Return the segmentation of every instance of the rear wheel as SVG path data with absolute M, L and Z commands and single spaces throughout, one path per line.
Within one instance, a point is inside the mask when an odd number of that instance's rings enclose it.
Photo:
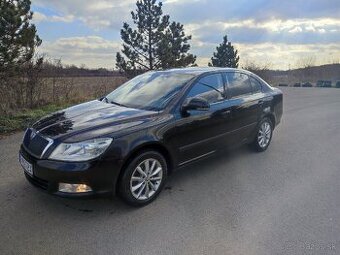
M 167 164 L 165 158 L 161 154 L 156 151 L 146 151 L 139 154 L 129 163 L 124 172 L 120 180 L 119 185 L 119 193 L 125 202 L 131 205 L 136 206 L 142 206 L 147 204 L 153 201 L 158 195 L 161 191 L 165 183 L 167 175 Z
M 260 152 L 265 151 L 268 147 L 271 141 L 272 137 L 273 129 L 273 125 L 270 119 L 268 118 L 264 118 L 260 123 L 257 131 L 256 136 L 252 144 L 252 146 L 255 150 Z

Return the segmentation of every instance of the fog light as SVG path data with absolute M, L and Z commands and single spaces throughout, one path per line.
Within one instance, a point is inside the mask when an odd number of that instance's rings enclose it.
M 60 192 L 71 193 L 77 193 L 88 192 L 92 191 L 92 188 L 89 186 L 85 184 L 75 184 L 63 183 L 59 183 L 59 190 Z

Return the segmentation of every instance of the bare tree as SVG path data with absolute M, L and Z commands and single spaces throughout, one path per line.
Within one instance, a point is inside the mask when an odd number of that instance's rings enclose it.
M 296 63 L 296 68 L 308 68 L 314 66 L 315 66 L 316 61 L 316 57 L 312 55 L 308 55 L 310 56 L 306 56 L 298 59 Z
M 253 61 L 249 61 L 249 59 L 242 68 L 246 70 L 250 71 L 256 74 L 262 78 L 263 79 L 270 82 L 272 77 L 271 78 L 270 72 L 272 64 L 271 63 L 267 61 L 260 64 Z
M 49 84 L 49 80 L 51 83 L 51 92 L 52 102 L 56 103 L 57 102 L 59 101 L 58 90 L 58 85 L 61 84 L 62 74 L 63 68 L 62 64 L 61 59 L 48 59 L 44 64 L 44 75 L 46 76 L 45 80 L 45 84 Z
M 296 63 L 296 66 L 299 70 L 300 71 L 296 73 L 300 78 L 304 82 L 310 81 L 315 79 L 315 75 L 313 72 L 312 67 L 315 66 L 316 61 L 316 57 L 312 55 L 308 55 L 299 59 Z

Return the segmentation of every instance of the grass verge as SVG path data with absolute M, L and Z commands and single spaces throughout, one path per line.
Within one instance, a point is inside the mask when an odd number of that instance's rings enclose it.
M 57 105 L 51 104 L 35 109 L 26 109 L 14 114 L 5 116 L 0 116 L 0 138 L 6 134 L 10 134 L 16 131 L 22 130 L 29 126 L 42 117 L 48 114 L 70 106 L 70 104 Z

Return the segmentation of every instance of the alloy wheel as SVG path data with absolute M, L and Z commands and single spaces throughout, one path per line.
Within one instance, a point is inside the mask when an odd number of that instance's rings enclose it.
M 132 174 L 130 181 L 130 190 L 133 196 L 138 200 L 146 200 L 152 197 L 156 193 L 159 188 L 162 181 L 163 175 L 163 169 L 161 164 L 158 160 L 153 158 L 149 158 L 141 162 L 135 169 Z
M 258 133 L 258 138 L 257 136 L 258 143 L 261 148 L 265 148 L 269 144 L 271 137 L 272 133 L 271 126 L 269 122 L 266 121 L 262 123 Z

